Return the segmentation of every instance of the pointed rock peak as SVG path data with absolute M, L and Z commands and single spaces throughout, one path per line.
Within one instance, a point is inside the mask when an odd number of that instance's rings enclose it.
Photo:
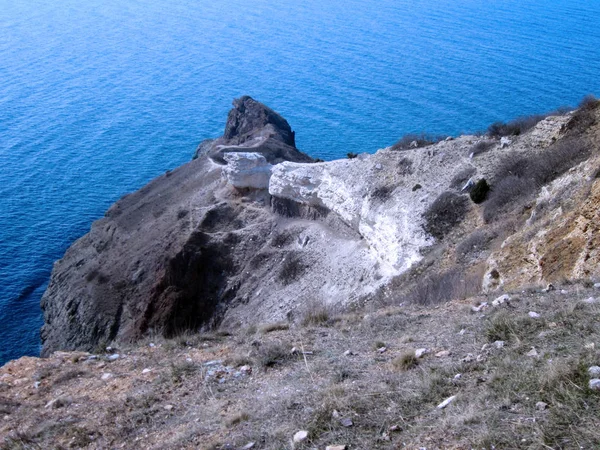
M 233 101 L 233 108 L 229 113 L 223 137 L 224 139 L 237 141 L 237 144 L 241 144 L 250 139 L 257 137 L 267 131 L 270 137 L 277 139 L 290 146 L 295 147 L 295 134 L 292 130 L 288 122 L 279 114 L 270 108 L 248 96 L 244 96 Z M 269 131 L 265 130 L 269 126 Z

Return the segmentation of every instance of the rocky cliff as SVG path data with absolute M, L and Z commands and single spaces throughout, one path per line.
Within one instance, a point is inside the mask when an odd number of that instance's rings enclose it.
M 44 356 L 55 350 L 91 349 L 115 341 L 135 340 L 151 332 L 171 336 L 186 331 L 220 326 L 229 329 L 256 322 L 297 320 L 310 305 L 344 306 L 409 301 L 430 302 L 526 284 L 543 284 L 563 276 L 599 277 L 595 246 L 598 151 L 597 108 L 544 119 L 525 134 L 499 139 L 489 136 L 463 136 L 420 148 L 416 141 L 408 150 L 385 149 L 351 159 L 316 163 L 295 148 L 294 133 L 283 117 L 247 96 L 235 101 L 222 137 L 201 143 L 193 161 L 156 179 L 138 191 L 122 198 L 55 264 L 50 284 L 42 300 L 45 322 L 42 332 Z M 529 168 L 530 172 L 518 174 L 510 164 Z M 493 190 L 473 193 L 489 182 Z M 539 164 L 547 159 L 559 158 L 559 163 Z

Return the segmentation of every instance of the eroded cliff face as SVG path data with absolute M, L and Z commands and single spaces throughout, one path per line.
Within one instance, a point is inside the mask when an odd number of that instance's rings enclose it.
M 399 298 L 408 287 L 424 283 L 425 276 L 458 267 L 485 267 L 486 279 L 477 279 L 477 289 L 492 290 L 557 279 L 565 274 L 595 277 L 597 273 L 597 208 L 600 195 L 595 179 L 596 155 L 553 182 L 540 195 L 551 199 L 552 208 L 537 207 L 538 220 L 524 223 L 532 208 L 526 205 L 491 224 L 483 223 L 482 207 L 467 197 L 476 180 L 493 178 L 506 155 L 527 156 L 540 154 L 562 139 L 572 118 L 568 115 L 544 119 L 529 133 L 503 141 L 467 135 L 425 147 L 401 151 L 383 149 L 372 155 L 363 154 L 354 159 L 315 163 L 294 147 L 294 134 L 284 118 L 247 96 L 235 101 L 223 137 L 201 143 L 193 161 L 156 179 L 138 191 L 121 199 L 56 263 L 49 287 L 42 300 L 45 322 L 42 332 L 43 355 L 56 350 L 89 350 L 115 340 L 134 340 L 151 331 L 169 336 L 185 331 L 215 326 L 234 328 L 242 325 L 279 320 L 297 320 L 311 303 L 344 306 Z M 470 259 L 458 255 L 466 239 L 478 230 L 491 236 L 485 248 L 466 249 Z M 473 146 L 485 139 L 487 151 L 474 155 Z

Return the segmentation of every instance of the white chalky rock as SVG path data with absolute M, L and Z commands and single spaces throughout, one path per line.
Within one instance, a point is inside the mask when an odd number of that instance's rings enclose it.
M 222 156 L 228 164 L 223 169 L 223 175 L 227 180 L 228 183 L 237 188 L 243 188 L 266 189 L 269 187 L 269 180 L 271 176 L 271 171 L 272 165 L 268 163 L 264 156 L 257 153 L 237 152 L 226 153 Z
M 598 366 L 591 366 L 588 370 L 588 374 L 593 377 L 597 377 L 600 376 L 600 367 Z
M 305 441 L 308 437 L 308 432 L 304 430 L 301 430 L 294 434 L 293 438 L 293 442 L 296 443 L 300 443 Z
M 456 396 L 451 396 L 445 400 L 436 407 L 439 409 L 443 409 L 445 408 L 452 402 L 456 399 Z

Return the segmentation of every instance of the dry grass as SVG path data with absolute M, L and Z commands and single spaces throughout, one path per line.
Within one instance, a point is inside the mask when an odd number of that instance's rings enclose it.
M 511 301 L 511 307 L 490 308 L 479 314 L 467 313 L 469 301 L 424 307 L 416 305 L 352 312 L 325 326 L 295 327 L 267 336 L 259 334 L 248 340 L 230 335 L 197 347 L 165 346 L 129 350 L 109 367 L 118 377 L 112 382 L 101 381 L 101 360 L 84 365 L 92 375 L 70 379 L 56 388 L 52 380 L 84 363 L 68 361 L 52 370 L 56 372 L 40 381 L 48 384 L 47 398 L 56 398 L 67 389 L 74 402 L 59 409 L 44 409 L 45 399 L 21 396 L 19 402 L 7 408 L 8 417 L 0 427 L 1 449 L 32 448 L 69 448 L 71 441 L 75 448 L 114 448 L 128 441 L 135 449 L 240 448 L 252 441 L 265 450 L 288 448 L 293 434 L 301 428 L 311 432 L 306 448 L 320 448 L 340 442 L 358 449 L 433 448 L 541 448 L 570 449 L 579 444 L 584 448 L 599 448 L 600 397 L 587 389 L 589 365 L 600 363 L 597 351 L 586 344 L 600 341 L 600 307 L 578 301 L 596 294 L 588 284 L 564 286 L 571 294 L 528 292 Z M 9 387 L 1 396 L 14 399 L 15 390 L 31 390 L 31 386 L 13 384 L 13 378 L 5 377 Z M 406 347 L 431 349 L 429 354 L 419 359 Z M 458 398 L 443 410 L 437 410 L 438 403 L 455 394 Z M 31 368 L 31 374 L 57 363 L 52 359 Z M 250 375 L 240 374 L 235 366 L 242 363 L 254 369 Z M 439 358 L 433 355 L 441 350 L 451 350 L 451 356 Z M 527 314 L 534 309 L 543 316 L 532 320 Z M 506 341 L 503 349 L 489 344 L 497 340 Z M 351 419 L 354 425 L 345 428 L 340 419 Z M 206 361 L 223 360 L 223 364 L 204 366 Z M 548 403 L 545 410 L 535 409 L 538 401 Z M 535 346 L 539 357 L 525 355 Z M 142 367 L 152 367 L 152 373 L 141 375 Z M 64 422 L 64 418 L 76 416 L 78 422 Z M 36 418 L 43 417 L 47 424 L 42 426 Z M 387 352 L 375 351 L 385 345 Z M 292 355 L 292 347 L 302 350 Z M 21 431 L 9 433 L 6 427 Z
M 415 355 L 415 351 L 407 351 L 392 360 L 392 364 L 396 370 L 405 371 L 413 368 L 418 365 L 418 360 Z
M 260 333 L 265 334 L 277 331 L 284 331 L 289 329 L 290 328 L 289 324 L 282 322 L 275 322 L 277 323 L 266 324 L 260 327 Z

